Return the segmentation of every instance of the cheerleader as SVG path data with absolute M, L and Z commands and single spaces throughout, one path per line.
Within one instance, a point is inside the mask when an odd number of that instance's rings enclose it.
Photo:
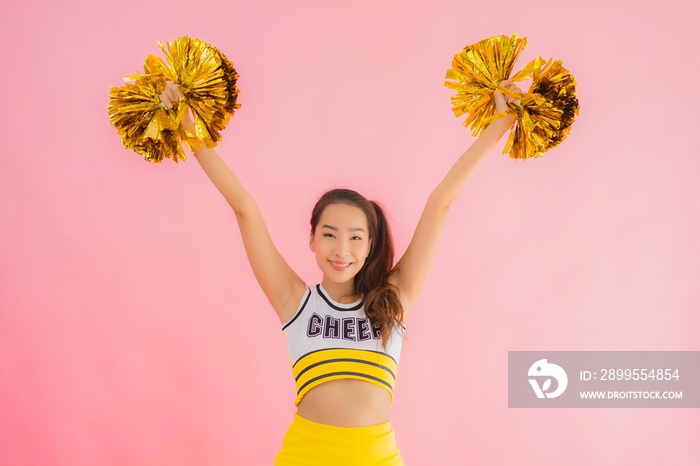
M 254 199 L 218 154 L 203 144 L 193 152 L 200 165 L 234 211 L 248 259 L 256 279 L 277 315 L 288 346 L 297 391 L 295 403 L 297 410 L 285 434 L 274 464 L 278 466 L 372 466 L 404 466 L 390 421 L 390 411 L 406 322 L 425 283 L 434 260 L 451 204 L 494 146 L 515 121 L 515 116 L 511 113 L 492 122 L 457 161 L 429 196 L 408 248 L 395 265 L 391 232 L 382 207 L 353 190 L 333 189 L 323 194 L 312 210 L 308 244 L 324 277 L 320 283 L 309 285 L 293 271 L 276 248 Z M 160 99 L 169 109 L 184 96 L 180 87 L 169 81 Z M 496 90 L 493 96 L 497 114 L 505 111 L 511 98 Z M 191 133 L 196 135 L 192 118 L 186 112 L 181 124 Z M 523 93 L 511 80 L 505 80 L 500 86 Z

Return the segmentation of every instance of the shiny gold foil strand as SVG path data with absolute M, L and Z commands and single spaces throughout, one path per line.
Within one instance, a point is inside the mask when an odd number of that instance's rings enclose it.
M 125 147 L 142 155 L 147 161 L 159 163 L 165 158 L 171 158 L 176 162 L 187 159 L 177 137 L 178 127 L 166 110 L 160 106 L 160 94 L 165 86 L 164 78 L 157 76 L 136 74 L 133 84 L 127 82 L 123 87 L 110 87 L 110 101 L 108 105 L 108 111 L 110 122 L 117 130 Z M 124 78 L 126 82 L 130 78 Z
M 500 82 L 508 78 L 515 62 L 526 45 L 527 41 L 526 37 L 520 38 L 515 33 L 510 36 L 493 36 L 466 47 L 453 57 L 452 68 L 447 71 L 445 78 L 454 80 L 458 82 L 446 81 L 444 85 L 449 88 L 457 90 L 457 94 L 451 97 L 453 113 L 457 116 L 469 113 L 464 125 L 472 129 L 472 136 L 478 136 L 486 126 L 484 119 L 493 116 L 495 107 L 492 97 L 493 90 L 499 87 Z
M 236 109 L 240 108 L 241 104 L 237 103 L 237 99 L 239 94 L 239 90 L 236 85 L 239 75 L 236 71 L 232 62 L 214 46 L 210 45 L 210 47 L 218 53 L 220 57 L 222 66 L 224 73 L 224 78 L 227 88 L 227 100 L 225 105 L 224 118 L 224 125 L 229 122 L 230 117 L 234 115 Z
M 533 73 L 533 82 L 528 92 L 521 101 L 521 105 L 516 108 L 517 119 L 515 128 L 510 135 L 503 152 L 515 159 L 524 159 L 541 156 L 548 150 L 555 147 L 566 138 L 574 120 L 579 111 L 575 80 L 559 59 L 553 62 L 551 58 L 545 65 Z
M 576 82 L 573 76 L 567 69 L 563 67 L 561 60 L 556 60 L 549 66 L 545 66 L 538 75 L 533 78 L 534 91 L 541 95 L 556 108 L 561 110 L 559 117 L 559 122 L 556 133 L 551 137 L 546 149 L 547 150 L 555 147 L 563 141 L 568 135 L 574 120 L 579 113 L 580 108 L 576 88 Z

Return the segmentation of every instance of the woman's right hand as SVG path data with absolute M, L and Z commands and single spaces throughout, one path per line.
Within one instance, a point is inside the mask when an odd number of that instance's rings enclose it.
M 177 102 L 183 99 L 184 95 L 179 85 L 171 81 L 167 81 L 166 85 L 166 89 L 161 93 L 160 98 L 163 105 L 168 108 L 172 108 L 175 102 Z
M 171 81 L 167 81 L 165 90 L 160 94 L 161 105 L 169 109 L 173 108 L 174 103 L 182 101 L 184 99 L 184 95 L 179 85 Z M 196 134 L 194 124 L 190 115 L 190 110 L 188 106 L 188 110 L 184 112 L 181 122 L 182 126 L 192 134 Z

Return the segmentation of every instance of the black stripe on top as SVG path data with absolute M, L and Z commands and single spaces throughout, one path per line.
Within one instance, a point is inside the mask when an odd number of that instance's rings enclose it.
M 320 379 L 336 375 L 354 375 L 359 376 L 370 379 L 375 380 L 387 386 L 393 393 L 393 388 L 391 384 L 377 377 L 369 375 L 363 373 L 343 371 L 341 372 L 335 372 L 322 375 L 309 380 L 300 387 L 297 392 L 297 395 L 308 385 Z
M 294 379 L 298 381 L 301 376 L 307 371 L 311 369 L 320 365 L 329 363 L 338 362 L 356 362 L 371 365 L 382 369 L 389 373 L 392 377 L 392 378 L 396 379 L 396 376 L 393 371 L 389 368 L 381 364 L 360 359 L 350 358 L 337 358 L 333 359 L 330 359 L 318 362 L 310 365 L 300 372 Z
M 309 300 L 311 293 L 308 287 L 307 286 L 305 293 L 305 298 L 303 301 L 303 303 L 293 318 L 286 324 L 282 327 L 283 331 L 297 319 L 300 315 L 304 309 Z
M 362 308 L 364 302 L 364 298 L 361 302 L 354 306 L 349 308 L 344 308 L 340 307 L 335 304 L 325 295 L 321 289 L 320 284 L 317 284 L 316 287 L 319 294 L 326 302 L 329 306 L 336 310 L 341 311 L 353 311 Z
M 304 358 L 314 353 L 322 351 L 339 350 L 365 351 L 374 353 L 381 354 L 388 357 L 392 360 L 398 365 L 397 361 L 394 357 L 387 353 L 380 351 L 373 350 L 361 348 L 320 348 L 322 349 L 313 350 L 299 357 L 296 362 L 292 366 L 293 368 Z

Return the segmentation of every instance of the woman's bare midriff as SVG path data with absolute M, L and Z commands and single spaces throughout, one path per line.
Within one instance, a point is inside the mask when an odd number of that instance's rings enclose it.
M 325 382 L 311 389 L 303 398 L 297 408 L 297 412 L 301 417 L 316 422 L 335 426 L 350 427 L 365 426 L 379 424 L 390 420 L 390 414 L 391 396 L 388 391 L 372 383 L 350 378 Z

